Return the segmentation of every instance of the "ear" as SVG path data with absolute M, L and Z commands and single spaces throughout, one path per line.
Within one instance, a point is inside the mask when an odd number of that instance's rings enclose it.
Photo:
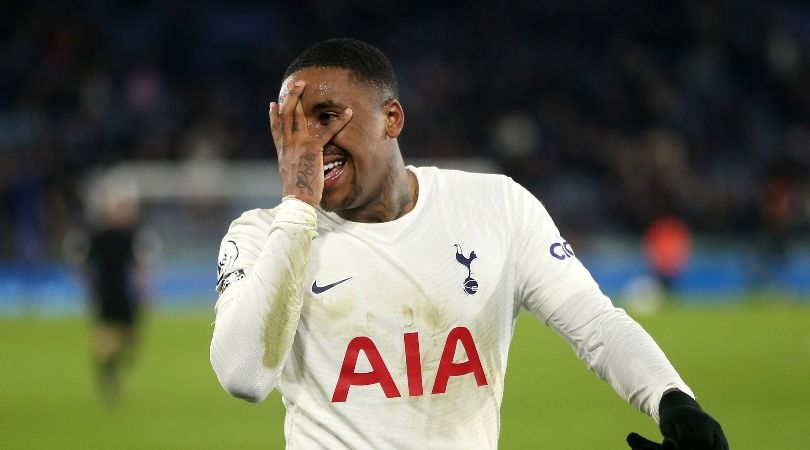
M 396 99 L 390 99 L 384 106 L 386 134 L 388 138 L 397 138 L 400 134 L 404 126 L 404 113 L 401 103 Z

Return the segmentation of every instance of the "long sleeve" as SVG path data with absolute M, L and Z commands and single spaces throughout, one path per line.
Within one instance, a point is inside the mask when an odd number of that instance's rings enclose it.
M 548 325 L 568 342 L 582 361 L 602 379 L 606 381 L 625 400 L 658 422 L 659 416 L 658 406 L 663 395 L 669 389 L 676 388 L 690 395 L 695 396 L 678 374 L 651 336 L 621 309 L 613 306 L 609 299 L 597 289 L 587 289 L 570 298 L 548 318 Z
M 316 215 L 313 207 L 294 199 L 286 199 L 274 210 L 275 216 L 267 229 L 266 222 L 245 216 L 234 222 L 223 240 L 220 252 L 217 289 L 220 294 L 216 306 L 215 326 L 210 349 L 211 364 L 223 388 L 233 396 L 253 402 L 260 402 L 273 390 L 290 353 L 300 316 L 303 298 L 302 290 L 310 253 L 311 240 L 317 235 Z
M 621 397 L 658 421 L 658 405 L 663 394 L 667 389 L 676 388 L 691 395 L 691 391 L 684 383 L 653 339 L 621 309 L 614 307 L 576 256 L 572 247 L 561 235 L 546 210 L 535 197 L 522 188 L 517 190 L 516 235 L 521 244 L 517 261 L 517 299 L 521 305 L 551 327 L 571 345 L 580 359 L 601 378 L 609 383 Z

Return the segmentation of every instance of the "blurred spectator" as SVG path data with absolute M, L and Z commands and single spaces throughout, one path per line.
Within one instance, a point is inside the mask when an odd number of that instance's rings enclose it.
M 86 268 L 87 279 L 92 299 L 92 309 L 95 320 L 95 328 L 93 338 L 93 349 L 98 377 L 99 389 L 103 399 L 113 405 L 121 399 L 122 379 L 133 360 L 137 348 L 139 325 L 146 288 L 145 271 L 150 252 L 155 247 L 147 243 L 144 234 L 139 230 L 137 193 L 131 184 L 117 180 L 111 180 L 99 194 L 95 214 L 97 224 L 89 235 Z
M 759 250 L 756 281 L 760 287 L 776 287 L 778 276 L 783 271 L 788 253 L 788 240 L 796 225 L 799 210 L 798 199 L 798 194 L 796 186 L 795 164 L 787 161 L 783 161 L 772 166 L 768 171 L 765 178 L 761 200 L 761 210 L 763 226 L 763 238 Z
M 672 293 L 674 284 L 685 268 L 690 259 L 692 247 L 692 239 L 691 234 L 685 222 L 677 217 L 665 214 L 654 221 L 645 233 L 643 241 L 646 258 L 650 265 L 656 278 L 668 298 Z
M 664 3 L 518 0 L 507 8 L 457 1 L 434 3 L 430 8 L 382 7 L 361 0 L 265 3 L 169 2 L 33 1 L 4 5 L 0 18 L 0 217 L 0 261 L 29 261 L 51 257 L 68 224 L 82 210 L 76 186 L 88 171 L 123 160 L 174 160 L 192 158 L 272 158 L 274 150 L 266 125 L 266 104 L 275 97 L 283 62 L 314 41 L 348 33 L 378 45 L 391 56 L 399 76 L 409 125 L 402 136 L 405 158 L 487 156 L 498 159 L 511 174 L 549 205 L 563 228 L 574 231 L 607 230 L 640 232 L 664 209 L 682 216 L 694 230 L 755 233 L 762 229 L 758 204 L 767 166 L 790 155 L 799 174 L 810 168 L 810 7 L 799 2 L 692 1 Z M 806 231 L 809 221 L 807 212 L 798 211 L 793 228 Z M 807 197 L 807 177 L 797 177 L 795 196 Z M 808 208 L 800 198 L 795 207 Z

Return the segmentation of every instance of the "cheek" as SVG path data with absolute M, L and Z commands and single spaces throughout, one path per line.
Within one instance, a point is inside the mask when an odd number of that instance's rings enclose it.
M 362 155 L 373 155 L 385 136 L 385 127 L 378 124 L 372 123 L 353 123 L 351 120 L 341 131 L 337 133 L 333 139 L 335 144 L 348 151 L 355 157 Z

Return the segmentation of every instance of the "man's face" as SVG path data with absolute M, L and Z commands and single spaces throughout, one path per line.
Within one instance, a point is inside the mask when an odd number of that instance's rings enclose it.
M 306 68 L 294 73 L 284 81 L 278 100 L 284 102 L 291 82 L 302 80 L 306 83 L 301 99 L 303 110 L 306 116 L 308 132 L 312 136 L 322 131 L 325 126 L 348 108 L 352 108 L 352 118 L 324 147 L 324 189 L 320 206 L 326 210 L 333 211 L 347 210 L 364 207 L 376 199 L 385 187 L 391 156 L 390 146 L 384 145 L 388 137 L 386 131 L 386 113 L 381 96 L 375 92 L 373 86 L 354 79 L 348 69 L 329 68 Z

